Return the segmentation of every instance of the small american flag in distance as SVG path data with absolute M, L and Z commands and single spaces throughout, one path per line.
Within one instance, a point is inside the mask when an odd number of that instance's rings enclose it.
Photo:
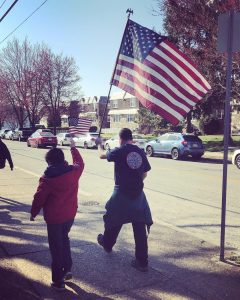
M 87 118 L 82 118 L 70 117 L 68 118 L 69 128 L 69 133 L 74 135 L 77 134 L 81 134 L 89 132 L 90 126 L 91 128 L 92 120 Z

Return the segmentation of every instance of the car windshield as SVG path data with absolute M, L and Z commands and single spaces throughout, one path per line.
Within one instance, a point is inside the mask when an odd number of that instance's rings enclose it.
M 75 136 L 72 134 L 66 134 L 65 137 L 70 137 L 68 138 L 73 137 Z
M 191 142 L 202 142 L 201 139 L 196 136 L 192 135 L 185 135 L 183 136 L 184 140 Z
M 54 135 L 50 132 L 42 132 L 39 134 L 43 137 L 54 137 Z

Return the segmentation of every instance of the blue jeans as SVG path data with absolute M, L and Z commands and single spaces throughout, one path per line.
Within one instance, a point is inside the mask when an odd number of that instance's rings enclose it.
M 74 220 L 59 224 L 47 224 L 48 237 L 48 241 L 51 255 L 52 259 L 52 263 L 51 267 L 52 271 L 52 282 L 58 283 L 63 281 L 63 277 L 67 272 L 71 271 L 72 263 L 71 253 L 70 246 L 70 241 L 68 235 L 73 224 Z

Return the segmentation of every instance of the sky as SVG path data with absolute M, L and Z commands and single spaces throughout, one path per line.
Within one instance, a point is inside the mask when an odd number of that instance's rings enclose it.
M 43 42 L 46 44 L 56 53 L 62 53 L 65 55 L 74 57 L 81 77 L 82 94 L 85 96 L 96 96 L 107 95 L 109 90 L 109 85 L 127 18 L 126 10 L 129 8 L 133 9 L 134 13 L 131 19 L 140 24 L 151 29 L 154 27 L 157 32 L 163 32 L 162 25 L 163 21 L 161 16 L 154 16 L 153 9 L 156 5 L 156 0 L 49 0 L 27 21 L 12 35 L 4 42 L 1 41 L 39 6 L 45 0 L 19 0 L 12 10 L 0 24 L 0 50 L 6 46 L 8 41 L 15 37 L 22 41 L 26 36 L 32 43 Z M 0 15 L 2 16 L 14 0 L 6 0 L 0 11 Z M 120 89 L 114 88 L 113 93 Z M 0 0 L 0 6 L 5 1 Z

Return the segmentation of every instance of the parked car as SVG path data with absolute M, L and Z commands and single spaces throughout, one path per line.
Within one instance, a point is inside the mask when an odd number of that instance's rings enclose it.
M 11 139 L 14 140 L 22 141 L 26 141 L 32 134 L 35 130 L 31 128 L 25 128 L 22 127 L 18 128 L 13 132 L 12 137 Z
M 5 133 L 4 138 L 7 140 L 12 140 L 12 136 L 14 132 L 15 131 L 9 130 Z
M 30 147 L 35 147 L 37 148 L 51 146 L 56 147 L 57 145 L 57 138 L 50 132 L 42 132 L 36 131 L 28 138 L 27 142 L 27 146 Z
M 64 132 L 66 133 L 60 133 L 56 135 L 58 144 L 63 146 L 64 145 L 70 145 L 70 139 L 75 136 L 72 136 L 74 135 Z
M 5 136 L 7 133 L 8 131 L 9 133 L 10 129 L 2 129 L 0 133 L 0 136 L 3 140 L 5 137 Z
M 236 150 L 235 150 L 232 157 L 232 163 L 234 166 L 235 164 L 237 168 L 240 169 L 240 149 Z
M 195 159 L 199 159 L 203 156 L 204 152 L 204 147 L 202 141 L 199 137 L 193 135 L 189 135 L 178 133 L 167 133 L 147 143 L 145 149 L 147 156 L 153 156 L 158 154 L 161 155 L 169 155 L 175 160 L 191 155 Z
M 90 132 L 85 134 L 80 134 L 76 135 L 73 139 L 75 142 L 76 146 L 83 147 L 86 149 L 89 148 L 95 148 L 97 147 L 95 141 L 98 137 L 99 133 L 95 132 L 94 133 Z
M 105 141 L 104 146 L 105 149 L 108 150 L 114 149 L 115 147 L 119 147 L 119 135 L 117 135 Z M 145 145 L 147 141 L 147 140 L 140 136 L 141 135 L 133 134 L 133 144 L 137 145 L 140 148 L 144 150 L 145 149 Z

